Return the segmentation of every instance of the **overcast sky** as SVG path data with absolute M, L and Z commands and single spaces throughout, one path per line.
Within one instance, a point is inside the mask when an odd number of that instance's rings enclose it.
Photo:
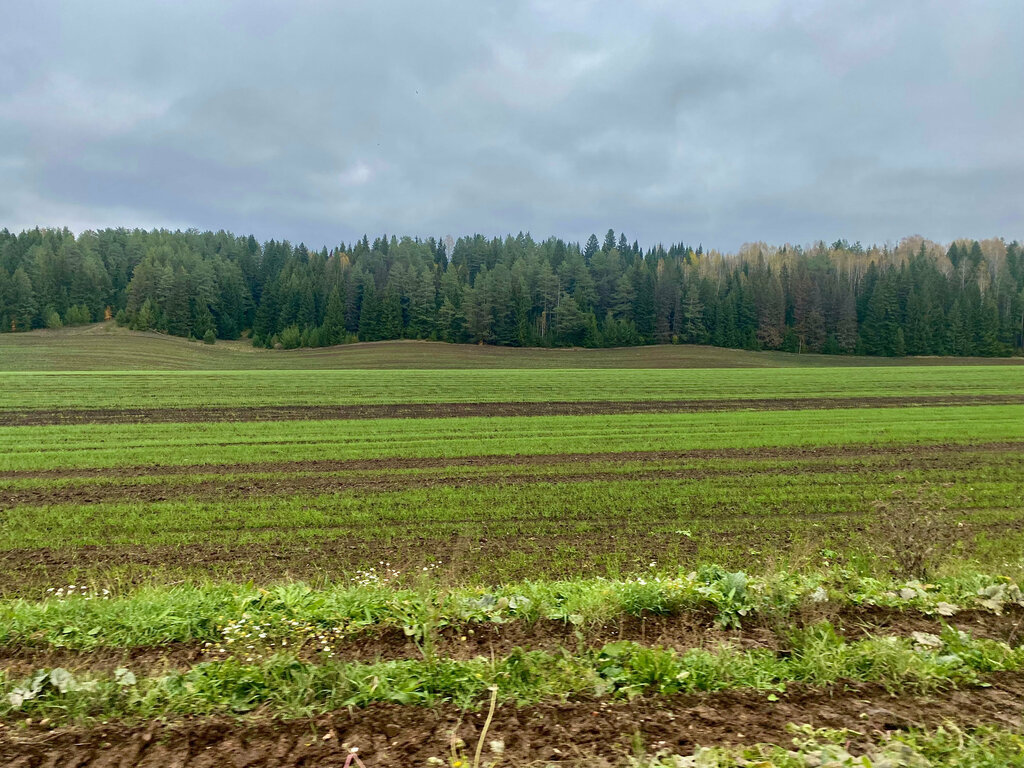
M 427 236 L 528 231 L 578 239 L 613 228 L 645 243 L 680 241 L 728 250 L 753 240 L 800 243 L 841 238 L 881 243 L 917 233 L 935 239 L 1024 235 L 1024 4 L 1020 0 L 756 2 L 622 0 L 306 1 L 71 0 L 65 3 L 5 0 L 0 32 L 0 226 L 221 228 L 318 246 L 383 232 Z

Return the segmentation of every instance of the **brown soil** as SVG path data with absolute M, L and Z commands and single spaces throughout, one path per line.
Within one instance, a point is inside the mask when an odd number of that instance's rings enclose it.
M 845 607 L 821 607 L 812 613 L 787 617 L 786 624 L 774 628 L 750 620 L 742 630 L 723 630 L 710 612 L 690 612 L 669 616 L 626 617 L 605 624 L 580 627 L 564 622 L 543 620 L 530 624 L 519 620 L 506 623 L 470 623 L 442 628 L 433 640 L 433 653 L 439 658 L 465 660 L 480 657 L 505 657 L 515 649 L 556 651 L 562 649 L 598 648 L 621 639 L 682 652 L 695 648 L 714 648 L 726 643 L 745 649 L 761 648 L 779 652 L 789 647 L 789 631 L 828 619 L 840 634 L 853 641 L 871 635 L 909 636 L 914 631 L 938 633 L 947 625 L 976 637 L 998 640 L 1014 645 L 1024 642 L 1024 610 L 1011 610 L 1001 615 L 978 611 L 964 611 L 949 619 L 885 609 Z M 173 670 L 186 669 L 198 663 L 226 657 L 197 643 L 173 643 L 155 647 L 107 648 L 79 651 L 58 648 L 0 647 L 0 669 L 12 677 L 28 676 L 38 669 L 60 667 L 75 671 L 109 672 L 123 666 L 140 675 L 153 676 Z M 377 661 L 424 658 L 423 649 L 399 627 L 381 627 L 331 644 L 337 659 L 370 663 Z M 290 649 L 305 661 L 318 661 L 324 658 L 311 646 Z
M 875 685 L 854 685 L 821 689 L 792 685 L 772 703 L 763 692 L 741 690 L 699 695 L 637 698 L 631 701 L 583 700 L 547 703 L 519 708 L 509 705 L 498 706 L 485 739 L 484 764 L 497 759 L 488 743 L 499 738 L 504 746 L 501 765 L 538 766 L 553 762 L 559 765 L 598 768 L 624 764 L 638 740 L 651 752 L 662 748 L 688 755 L 700 746 L 764 742 L 789 745 L 791 737 L 785 726 L 790 723 L 859 731 L 852 748 L 860 748 L 894 730 L 952 724 L 967 728 L 984 724 L 1019 729 L 1024 715 L 1024 676 L 1018 673 L 992 677 L 991 687 L 950 691 L 931 696 L 891 696 Z M 74 766 L 78 768 L 249 768 L 342 767 L 350 747 L 356 747 L 367 768 L 419 768 L 431 757 L 448 758 L 453 734 L 464 741 L 471 757 L 481 733 L 484 713 L 462 713 L 447 705 L 430 708 L 381 704 L 362 709 L 338 711 L 312 719 L 284 722 L 255 717 L 242 720 L 218 717 L 132 725 L 116 724 L 58 729 L 0 725 L 0 763 L 10 767 Z
M 239 475 L 298 472 L 315 473 L 354 471 L 377 471 L 507 466 L 512 467 L 539 467 L 555 465 L 604 462 L 639 462 L 701 460 L 778 460 L 783 461 L 846 459 L 865 457 L 890 457 L 894 460 L 979 452 L 1004 453 L 1024 451 L 1024 441 L 1000 441 L 973 444 L 959 443 L 931 444 L 857 444 L 805 446 L 772 446 L 724 449 L 697 449 L 678 451 L 636 451 L 513 455 L 502 454 L 455 457 L 392 457 L 388 458 L 221 464 L 179 465 L 142 465 L 101 468 L 84 468 L 0 471 L 0 480 L 145 477 L 170 475 L 219 474 Z
M 33 426 L 62 424 L 188 422 L 240 422 L 296 420 L 342 420 L 396 418 L 432 418 L 493 416 L 587 415 L 629 413 L 700 412 L 747 410 L 792 410 L 858 408 L 897 408 L 913 406 L 1003 405 L 1024 403 L 1024 395 L 945 395 L 900 397 L 876 396 L 841 398 L 765 398 L 638 401 L 432 403 L 343 405 L 333 406 L 287 406 L 166 408 L 0 410 L 0 426 Z
M 0 508 L 24 505 L 74 504 L 79 505 L 116 502 L 158 502 L 181 497 L 204 499 L 328 494 L 342 492 L 384 492 L 443 486 L 451 488 L 473 486 L 651 480 L 702 480 L 712 478 L 750 478 L 760 474 L 793 475 L 864 473 L 864 456 L 857 456 L 854 463 L 842 464 L 841 460 L 758 467 L 718 468 L 676 468 L 638 469 L 626 472 L 576 470 L 569 472 L 532 473 L 509 471 L 498 474 L 462 474 L 400 475 L 384 473 L 372 476 L 329 473 L 278 473 L 271 476 L 244 476 L 229 480 L 208 479 L 195 482 L 172 480 L 143 484 L 123 482 L 0 490 Z M 966 451 L 959 453 L 931 452 L 916 446 L 912 451 L 893 455 L 876 468 L 887 471 L 957 470 L 962 468 Z M 518 466 L 530 466 L 530 462 L 520 459 L 538 457 L 508 457 Z

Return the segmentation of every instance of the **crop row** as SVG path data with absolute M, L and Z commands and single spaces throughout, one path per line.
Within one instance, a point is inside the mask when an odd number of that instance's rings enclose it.
M 753 398 L 1024 394 L 1024 366 L 904 366 L 898 367 L 748 369 L 700 369 L 398 370 L 240 371 L 197 372 L 147 371 L 32 373 L 0 373 L 0 409 L 177 407 L 376 404 L 399 403 L 612 401 Z
M 615 460 L 604 454 L 550 455 L 456 459 L 433 466 L 408 464 L 376 467 L 345 461 L 316 464 L 242 465 L 235 467 L 182 467 L 174 473 L 166 467 L 135 467 L 130 474 L 111 473 L 18 475 L 0 478 L 0 498 L 8 498 L 10 506 L 38 495 L 45 503 L 72 502 L 85 496 L 90 503 L 122 497 L 144 500 L 159 494 L 164 498 L 196 494 L 206 499 L 220 495 L 285 495 L 346 490 L 383 491 L 431 485 L 512 484 L 532 482 L 578 482 L 618 479 L 720 479 L 725 484 L 733 477 L 760 475 L 848 476 L 856 484 L 863 473 L 900 472 L 910 483 L 925 479 L 921 472 L 945 471 L 963 480 L 962 472 L 984 469 L 985 479 L 1011 479 L 1024 471 L 1024 442 L 1015 450 L 1009 445 L 940 447 L 918 446 L 894 446 L 884 451 L 862 446 L 863 452 L 821 449 L 806 453 L 763 455 L 755 451 L 746 456 L 705 458 L 698 454 L 637 453 Z
M 753 488 L 746 477 L 693 479 L 655 478 L 501 485 L 436 486 L 383 492 L 345 491 L 321 494 L 261 495 L 257 497 L 190 498 L 187 494 L 167 501 L 17 506 L 6 511 L 0 549 L 19 547 L 160 544 L 184 544 L 213 541 L 240 544 L 286 536 L 309 539 L 348 533 L 364 540 L 390 540 L 477 535 L 565 536 L 618 528 L 622 536 L 635 532 L 670 536 L 675 529 L 686 526 L 693 533 L 719 534 L 756 527 L 762 532 L 793 523 L 800 525 L 837 518 L 871 516 L 874 502 L 890 497 L 897 488 L 916 493 L 919 484 L 944 483 L 950 476 L 965 484 L 931 488 L 938 502 L 958 515 L 957 521 L 966 525 L 1020 519 L 1021 478 L 1011 468 L 997 469 L 983 466 L 950 473 L 947 469 L 875 473 L 871 476 L 832 474 L 763 476 Z
M 387 559 L 407 573 L 442 562 L 445 579 L 474 583 L 502 581 L 531 575 L 616 574 L 650 571 L 650 564 L 720 562 L 758 569 L 776 563 L 841 559 L 872 570 L 889 568 L 890 545 L 908 552 L 939 535 L 945 543 L 934 555 L 937 567 L 956 557 L 1011 572 L 1021 568 L 1022 482 L 1018 464 L 989 465 L 974 456 L 974 463 L 957 469 L 877 470 L 868 473 L 760 474 L 695 479 L 657 478 L 423 487 L 388 491 L 350 490 L 337 493 L 198 497 L 172 494 L 168 501 L 26 504 L 6 509 L 0 535 L 0 556 L 7 565 L 2 589 L 37 591 L 63 579 L 99 578 L 114 583 L 121 579 L 256 578 L 263 582 L 287 576 L 332 580 Z M 904 528 L 902 541 L 894 541 L 882 524 Z M 942 510 L 940 519 L 920 521 L 921 507 L 927 512 Z
M 927 443 L 976 443 L 1024 439 L 1024 406 L 975 406 L 971 407 L 920 407 L 896 410 L 864 408 L 841 412 L 820 411 L 635 414 L 576 416 L 347 421 L 304 421 L 261 423 L 227 423 L 53 426 L 0 428 L 0 471 L 151 465 L 186 465 L 383 458 L 448 458 L 469 456 L 755 448 L 769 446 L 810 446 Z

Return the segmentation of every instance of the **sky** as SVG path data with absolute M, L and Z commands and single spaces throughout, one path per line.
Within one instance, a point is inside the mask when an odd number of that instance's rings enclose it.
M 917 234 L 945 243 L 956 237 L 1024 239 L 1024 3 L 1017 1 L 876 0 L 804 2 L 621 0 L 242 1 L 184 0 L 2 0 L 5 20 L 0 27 L 0 227 L 67 226 L 76 231 L 114 226 L 218 229 L 321 246 L 383 233 L 416 236 L 532 234 L 582 240 L 611 228 L 645 244 L 683 242 L 731 252 L 746 242 L 809 244 L 821 239 L 886 243 Z

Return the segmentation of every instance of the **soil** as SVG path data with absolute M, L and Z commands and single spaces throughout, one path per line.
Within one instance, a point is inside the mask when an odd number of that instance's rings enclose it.
M 538 766 L 550 764 L 602 768 L 624 764 L 639 743 L 652 752 L 662 748 L 686 755 L 702 745 L 769 743 L 790 745 L 789 723 L 857 730 L 851 749 L 863 749 L 889 732 L 914 727 L 991 725 L 1019 729 L 1024 715 L 1024 674 L 994 675 L 990 687 L 948 691 L 931 696 L 891 695 L 874 685 L 848 685 L 819 690 L 793 684 L 772 703 L 764 692 L 740 690 L 712 694 L 637 698 L 630 701 L 577 700 L 522 707 L 498 706 L 484 740 L 484 765 L 498 758 L 489 743 L 502 740 L 501 765 Z M 283 722 L 257 716 L 240 720 L 221 716 L 135 724 L 111 724 L 50 730 L 35 725 L 0 725 L 0 763 L 11 768 L 73 767 L 78 768 L 284 768 L 303 767 L 342 768 L 351 747 L 356 747 L 367 768 L 419 768 L 431 758 L 448 759 L 453 735 L 463 740 L 471 758 L 481 734 L 485 713 L 462 713 L 447 705 L 430 708 L 379 703 L 363 709 L 334 712 L 311 719 Z
M 1024 395 L 1005 394 L 1001 395 L 941 395 L 900 397 L 888 396 L 872 396 L 841 398 L 766 398 L 624 401 L 544 402 L 496 402 L 377 404 L 322 406 L 282 406 L 165 408 L 0 410 L 0 426 L 24 426 L 133 423 L 243 422 L 297 420 L 349 420 L 395 418 L 449 418 L 507 416 L 591 415 L 628 413 L 709 412 L 744 410 L 787 410 L 877 408 L 901 408 L 911 406 L 1011 405 L 1024 403 Z

